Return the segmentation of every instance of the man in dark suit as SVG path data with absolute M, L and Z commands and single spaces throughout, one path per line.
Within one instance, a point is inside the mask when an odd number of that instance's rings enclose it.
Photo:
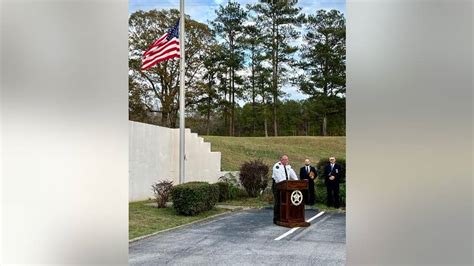
M 341 165 L 337 164 L 335 157 L 329 157 L 329 164 L 326 165 L 324 169 L 325 169 L 324 173 L 325 183 L 327 190 L 327 206 L 329 207 L 333 206 L 336 208 L 340 208 L 339 185 L 340 181 L 343 174 Z
M 314 183 L 317 176 L 317 171 L 315 167 L 311 166 L 311 163 L 309 159 L 306 159 L 303 167 L 300 168 L 300 180 L 308 180 L 308 189 L 307 191 L 303 191 L 303 195 L 305 203 L 305 204 L 310 205 L 314 205 L 315 203 L 315 183 Z

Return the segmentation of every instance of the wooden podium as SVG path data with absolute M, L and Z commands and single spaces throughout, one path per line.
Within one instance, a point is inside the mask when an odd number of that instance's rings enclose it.
M 283 181 L 277 184 L 277 193 L 279 193 L 280 199 L 280 219 L 276 223 L 281 226 L 290 227 L 306 227 L 311 224 L 305 221 L 305 205 L 302 190 L 308 190 L 308 180 L 290 180 L 288 181 Z

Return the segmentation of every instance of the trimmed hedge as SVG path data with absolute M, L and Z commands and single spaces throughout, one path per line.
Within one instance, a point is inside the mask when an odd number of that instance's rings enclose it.
M 229 185 L 229 200 L 234 200 L 238 199 L 247 198 L 248 196 L 248 192 L 247 194 L 246 190 L 245 190 L 233 185 Z
M 227 201 L 229 198 L 230 191 L 229 190 L 230 186 L 228 183 L 222 182 L 217 182 L 216 184 L 218 185 L 219 189 L 219 200 L 217 201 L 222 202 Z
M 181 184 L 173 187 L 171 193 L 172 200 L 173 202 L 173 206 L 177 213 L 184 215 L 195 215 L 208 210 L 212 209 L 219 200 L 219 184 L 210 184 L 206 182 L 189 182 L 187 183 Z

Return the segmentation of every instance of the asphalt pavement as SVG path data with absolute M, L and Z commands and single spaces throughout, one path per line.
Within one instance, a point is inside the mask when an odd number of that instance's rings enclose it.
M 344 265 L 346 256 L 345 219 L 345 213 L 324 213 L 312 221 L 310 227 L 297 229 L 279 240 L 275 239 L 290 231 L 290 228 L 277 226 L 272 223 L 273 209 L 253 209 L 228 214 L 217 218 L 159 234 L 129 244 L 129 265 Z M 315 210 L 306 210 L 305 216 L 307 220 L 319 213 Z

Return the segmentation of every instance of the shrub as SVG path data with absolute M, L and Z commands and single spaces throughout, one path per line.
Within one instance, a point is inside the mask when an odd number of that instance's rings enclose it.
M 262 190 L 266 188 L 268 183 L 268 179 L 269 167 L 265 164 L 264 164 L 262 160 L 256 160 L 252 161 L 249 161 L 242 164 L 240 168 L 240 181 L 243 186 L 250 197 L 256 197 Z
M 321 203 L 326 204 L 327 194 L 327 190 L 324 181 L 318 180 L 316 182 L 316 188 L 315 199 L 317 203 Z M 341 207 L 345 207 L 346 205 L 346 184 L 344 183 L 340 183 L 339 186 L 339 193 L 341 205 Z
M 321 159 L 317 164 L 316 166 L 319 173 L 318 175 L 319 179 L 321 179 L 324 183 L 324 178 L 323 176 L 324 172 L 324 168 L 328 163 L 329 165 L 329 159 L 327 158 L 323 159 Z M 346 162 L 345 158 L 336 158 L 336 163 L 341 165 L 342 168 L 341 183 L 345 183 L 346 171 Z
M 341 207 L 345 207 L 346 205 L 346 185 L 345 183 L 341 183 L 339 186 L 340 189 L 339 193 L 341 200 Z
M 225 196 L 221 194 L 219 201 L 220 201 L 222 200 L 220 199 L 229 200 L 234 200 L 248 197 L 248 193 L 243 189 L 243 187 L 240 182 L 235 175 L 239 175 L 239 172 L 227 172 L 225 175 L 220 177 L 218 183 L 220 187 L 220 190 L 225 190 L 226 188 L 223 187 L 226 186 L 220 183 L 228 184 L 227 185 L 227 189 L 228 191 L 227 198 L 225 199 Z M 224 191 L 219 192 L 223 194 L 225 194 Z
M 219 200 L 219 193 L 220 195 L 219 185 L 216 183 L 212 184 L 210 184 L 211 188 L 210 189 L 209 200 L 207 201 L 208 203 L 207 209 L 209 210 L 213 208 Z
M 230 191 L 229 191 L 230 186 L 228 183 L 222 182 L 217 182 L 216 184 L 218 185 L 219 189 L 219 202 L 227 201 L 229 198 Z
M 237 196 L 239 188 L 233 185 L 229 185 L 229 200 L 233 200 L 237 199 Z
M 206 182 L 190 182 L 182 184 L 173 187 L 171 191 L 171 195 L 173 202 L 173 206 L 177 213 L 185 215 L 195 215 L 208 210 L 212 209 L 217 202 L 219 198 L 219 186 L 216 184 L 210 184 Z
M 273 204 L 273 193 L 271 188 L 266 188 L 262 193 L 260 196 L 261 200 L 269 204 Z
M 315 183 L 315 200 L 317 203 L 321 203 L 326 204 L 327 194 L 326 185 L 325 187 L 324 180 L 318 179 L 317 180 Z
M 173 185 L 173 181 L 163 180 L 164 181 L 156 182 L 152 185 L 152 189 L 155 197 L 155 201 L 157 202 L 158 208 L 165 208 Z
M 236 194 L 237 199 L 248 198 L 249 196 L 248 192 L 244 189 L 240 188 L 237 188 L 237 196 Z
M 229 185 L 229 200 L 234 200 L 238 199 L 247 198 L 248 196 L 247 192 L 243 189 L 233 185 Z

